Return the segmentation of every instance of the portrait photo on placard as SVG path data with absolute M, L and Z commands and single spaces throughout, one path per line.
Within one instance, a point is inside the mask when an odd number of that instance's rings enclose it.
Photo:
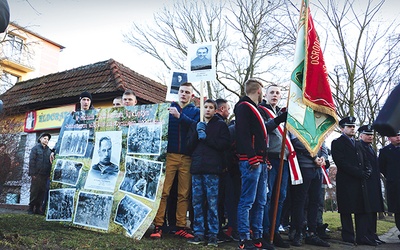
M 118 177 L 121 151 L 122 135 L 122 131 L 107 131 L 105 132 L 96 132 L 95 136 L 96 140 L 92 161 L 92 165 L 89 171 L 85 184 L 85 189 L 92 189 L 110 192 L 114 191 L 116 182 Z

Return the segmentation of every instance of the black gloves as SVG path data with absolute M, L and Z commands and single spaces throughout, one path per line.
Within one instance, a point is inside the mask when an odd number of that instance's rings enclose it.
M 285 109 L 284 112 L 283 112 L 275 118 L 274 117 L 274 122 L 277 124 L 279 124 L 283 122 L 286 122 L 287 118 L 287 112 Z
M 371 173 L 371 169 L 366 169 L 368 170 L 363 170 L 362 175 L 363 179 L 368 179 L 370 177 Z

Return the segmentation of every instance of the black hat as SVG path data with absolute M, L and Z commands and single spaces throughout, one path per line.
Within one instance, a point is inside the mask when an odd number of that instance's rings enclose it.
M 51 139 L 51 135 L 48 133 L 42 133 L 39 137 L 37 141 L 39 142 L 37 143 L 40 143 L 40 139 L 45 136 L 48 136 L 49 140 Z
M 342 119 L 339 121 L 339 125 L 342 127 L 355 125 L 356 118 L 351 116 L 347 117 L 346 117 Z
M 372 125 L 368 124 L 370 125 L 365 125 L 361 126 L 358 130 L 359 133 L 362 133 L 368 135 L 373 135 L 373 130 Z
M 79 97 L 80 100 L 85 97 L 89 98 L 92 102 L 92 96 L 89 92 L 85 91 L 80 94 L 80 99 Z

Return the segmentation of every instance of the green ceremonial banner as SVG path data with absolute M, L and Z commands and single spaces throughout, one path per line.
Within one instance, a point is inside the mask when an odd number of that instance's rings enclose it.
M 328 79 L 328 76 L 319 41 L 310 12 L 308 0 L 303 0 L 298 27 L 298 32 L 295 51 L 293 71 L 291 76 L 291 80 L 289 97 L 287 125 L 290 132 L 297 136 L 303 143 L 312 155 L 316 155 L 326 137 L 333 131 L 337 122 L 336 113 L 336 109 L 333 100 Z
M 131 107 L 111 108 L 99 110 L 78 111 L 71 114 L 64 120 L 56 147 L 57 156 L 53 163 L 48 205 L 46 213 L 46 221 L 58 221 L 81 228 L 104 232 L 123 233 L 129 237 L 141 239 L 153 221 L 158 208 L 162 191 L 167 145 L 167 138 L 169 114 L 167 109 L 170 105 L 168 102 L 162 104 L 140 105 Z

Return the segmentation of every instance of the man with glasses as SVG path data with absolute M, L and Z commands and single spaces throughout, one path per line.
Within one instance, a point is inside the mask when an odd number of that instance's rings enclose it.
M 338 210 L 340 217 L 342 229 L 341 234 L 343 242 L 356 243 L 362 245 L 369 245 L 376 246 L 377 244 L 375 240 L 368 236 L 368 218 L 369 214 L 367 213 L 370 209 L 368 191 L 366 187 L 366 180 L 371 176 L 371 166 L 366 155 L 366 153 L 361 144 L 361 142 L 353 139 L 356 131 L 355 126 L 356 117 L 346 117 L 339 121 L 339 125 L 342 132 L 340 137 L 332 141 L 331 150 L 333 159 L 337 167 L 336 183 L 336 187 Z M 355 220 L 355 229 L 356 233 L 354 236 L 354 229 L 352 219 L 352 214 L 354 214 Z

